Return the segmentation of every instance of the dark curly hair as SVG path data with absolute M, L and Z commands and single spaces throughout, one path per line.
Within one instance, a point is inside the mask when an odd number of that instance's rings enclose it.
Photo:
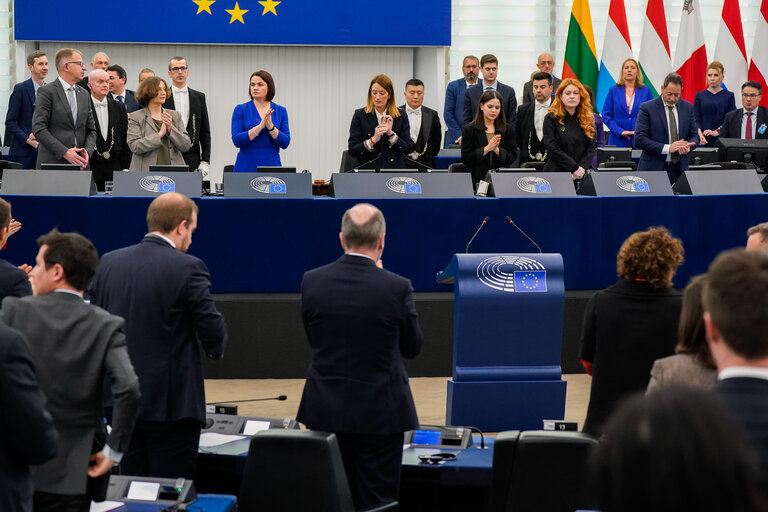
M 634 233 L 627 238 L 620 248 L 617 258 L 617 271 L 620 278 L 631 280 L 647 280 L 654 288 L 668 288 L 672 286 L 671 277 L 679 266 L 684 260 L 684 251 L 681 241 L 673 237 L 665 227 L 652 227 L 645 231 Z

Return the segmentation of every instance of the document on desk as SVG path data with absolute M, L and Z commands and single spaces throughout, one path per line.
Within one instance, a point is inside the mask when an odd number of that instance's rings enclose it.
M 231 442 L 243 439 L 246 436 L 238 435 L 223 434 L 212 432 L 206 432 L 200 434 L 199 448 L 208 448 L 222 445 Z
M 91 502 L 89 512 L 106 512 L 119 509 L 123 507 L 125 503 L 113 501 L 104 501 L 102 502 Z

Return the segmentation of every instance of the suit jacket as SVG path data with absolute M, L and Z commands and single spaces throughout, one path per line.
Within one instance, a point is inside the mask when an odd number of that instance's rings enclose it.
M 118 101 L 116 96 L 111 93 L 112 92 L 108 93 L 108 97 L 117 101 L 126 109 L 127 113 L 130 113 L 139 110 L 143 107 L 136 101 L 135 96 L 135 92 L 131 90 L 124 89 L 124 101 L 122 102 Z
M 400 116 L 393 118 L 393 131 L 398 137 L 397 141 L 391 148 L 386 136 L 382 136 L 377 144 L 373 146 L 373 150 L 369 151 L 364 145 L 364 141 L 372 137 L 378 122 L 376 113 L 367 114 L 362 108 L 355 110 L 351 123 L 348 141 L 348 151 L 349 155 L 359 160 L 360 164 L 359 168 L 374 169 L 378 171 L 382 168 L 406 168 L 406 161 L 403 155 L 410 153 L 413 147 L 413 143 L 410 138 L 410 128 L 407 115 L 401 110 Z
M 446 146 L 455 143 L 461 136 L 464 124 L 463 116 L 464 100 L 464 95 L 467 88 L 466 80 L 462 77 L 449 83 L 447 88 L 443 116 L 447 126 Z M 482 79 L 478 79 L 477 84 L 482 84 Z
M 402 357 L 415 357 L 420 352 L 423 337 L 413 301 L 410 281 L 389 271 L 378 268 L 372 260 L 363 256 L 343 255 L 340 259 L 328 265 L 306 272 L 302 282 L 302 319 L 312 353 L 312 358 L 296 419 L 311 429 L 342 433 L 377 434 L 392 434 L 417 428 L 418 420 Z
M 79 296 L 64 292 L 55 292 L 45 295 L 3 299 L 0 315 L 6 324 L 21 331 L 27 338 L 42 387 L 49 400 L 49 408 L 61 438 L 59 453 L 52 461 L 33 468 L 34 490 L 57 494 L 84 494 L 86 490 L 88 465 L 95 437 L 104 433 L 102 406 L 104 382 L 108 380 L 114 400 L 112 430 L 106 440 L 109 447 L 121 453 L 127 450 L 134 424 L 139 397 L 139 385 L 126 349 L 123 319 L 85 302 Z
M 696 357 L 691 354 L 681 353 L 658 359 L 654 362 L 651 371 L 651 378 L 647 388 L 648 392 L 673 385 L 693 386 L 703 389 L 710 389 L 715 382 L 717 374 L 716 369 L 706 367 L 700 363 Z
M 426 166 L 431 169 L 435 169 L 435 158 L 441 147 L 442 135 L 442 129 L 438 113 L 434 110 L 422 105 L 421 110 L 421 124 L 419 134 L 416 141 L 414 141 L 413 150 L 408 156 L 412 159 Z M 404 105 L 399 107 L 402 115 L 408 116 Z M 418 168 L 418 166 L 412 162 L 408 162 L 406 167 Z
M 604 102 L 602 109 L 602 115 L 604 123 L 610 129 L 609 140 L 609 145 L 613 145 L 619 147 L 629 147 L 634 145 L 634 137 L 627 138 L 620 135 L 624 131 L 634 131 L 641 104 L 654 98 L 649 87 L 635 88 L 635 95 L 632 106 L 631 113 L 627 108 L 626 95 L 624 87 L 616 85 L 610 88 Z
M 156 127 L 147 108 L 135 112 L 128 118 L 127 139 L 127 145 L 132 154 L 129 170 L 134 171 L 148 171 L 150 165 L 156 165 L 158 148 L 163 144 Z M 170 156 L 172 165 L 182 165 L 186 163 L 183 153 L 190 148 L 190 138 L 183 126 L 180 114 L 173 110 L 172 115 L 172 131 L 166 135 L 169 141 Z
M 461 155 L 462 162 L 466 165 L 472 175 L 472 180 L 475 185 L 486 176 L 487 172 L 491 169 L 510 167 L 517 157 L 517 151 L 514 125 L 507 125 L 507 130 L 501 134 L 501 139 L 498 156 L 493 151 L 484 155 L 484 149 L 488 142 L 485 131 L 476 128 L 474 124 L 466 124 L 462 133 Z
M 117 101 L 107 97 L 108 123 L 106 141 L 102 136 L 101 129 L 92 99 L 90 101 L 97 133 L 95 149 L 90 161 L 90 166 L 93 172 L 95 182 L 100 190 L 104 190 L 104 182 L 113 178 L 113 170 L 129 169 L 132 155 L 127 143 L 128 118 L 125 107 Z M 109 155 L 109 159 L 103 158 L 106 151 Z
M 7 296 L 20 297 L 32 295 L 32 290 L 30 282 L 26 272 L 14 265 L 3 259 L 0 259 L 0 300 Z
M 183 157 L 185 162 L 190 166 L 191 171 L 197 170 L 201 161 L 210 163 L 211 141 L 211 136 L 208 112 L 206 103 L 205 94 L 194 89 L 188 88 L 189 102 L 189 118 L 187 123 L 186 130 L 191 141 L 191 147 L 183 151 Z M 175 110 L 174 99 L 170 90 L 163 108 Z
M 75 87 L 77 107 L 77 119 L 74 121 L 66 94 L 60 80 L 56 79 L 50 83 L 39 88 L 32 121 L 32 130 L 39 143 L 37 162 L 37 168 L 43 163 L 69 163 L 63 157 L 67 150 L 74 147 L 85 148 L 89 155 L 93 153 L 96 137 L 96 131 L 89 99 L 90 93 L 79 87 Z
M 59 436 L 50 413 L 46 409 L 46 398 L 38 381 L 27 342 L 19 332 L 0 324 L 0 407 L 6 419 L 0 427 L 0 510 L 18 512 L 32 512 L 33 487 L 30 472 L 30 466 L 44 463 L 55 456 L 59 446 Z
M 484 91 L 481 82 L 467 89 L 464 96 L 463 119 L 465 125 L 470 123 L 474 118 L 478 111 L 481 97 Z M 507 124 L 514 126 L 516 119 L 517 103 L 514 89 L 498 81 L 497 90 L 502 96 L 502 109 L 505 114 Z
M 519 150 L 519 164 L 531 161 L 544 161 L 534 158 L 537 154 L 546 159 L 546 148 L 544 147 L 543 140 L 539 140 L 535 128 L 535 123 L 534 121 L 536 100 L 520 105 L 517 113 L 515 130 L 516 138 L 516 144 Z
M 544 119 L 543 126 L 543 142 L 547 150 L 547 158 L 543 170 L 548 172 L 553 171 L 566 171 L 572 173 L 576 171 L 580 165 L 585 170 L 592 167 L 595 150 L 596 139 L 588 137 L 580 125 L 577 117 L 569 115 L 566 111 L 562 124 L 555 118 L 553 112 L 548 112 Z
M 635 146 L 642 151 L 637 171 L 657 171 L 664 170 L 667 155 L 662 154 L 663 146 L 669 143 L 669 134 L 667 114 L 667 110 L 661 97 L 641 104 L 635 127 Z M 698 130 L 693 113 L 693 106 L 690 102 L 681 99 L 677 102 L 678 120 L 678 133 L 680 138 L 699 144 Z M 688 168 L 688 154 L 681 155 L 680 162 L 682 172 Z
M 92 302 L 125 319 L 128 351 L 139 378 L 142 394 L 138 416 L 140 420 L 166 422 L 192 418 L 204 423 L 206 419 L 202 365 L 199 349 L 201 345 L 210 359 L 221 359 L 227 343 L 227 331 L 224 319 L 217 310 L 210 292 L 210 275 L 203 261 L 191 255 L 176 250 L 161 238 L 147 234 L 139 244 L 116 250 L 104 255 L 89 290 Z
M 522 105 L 524 105 L 535 102 L 535 97 L 534 97 L 532 88 L 533 84 L 533 80 L 530 80 L 524 84 L 523 90 L 523 94 Z M 553 88 L 552 97 L 554 97 L 559 86 L 562 81 L 561 79 L 552 75 L 552 84 Z
M 726 115 L 725 120 L 720 130 L 719 138 L 741 138 L 741 132 L 744 113 L 744 109 L 741 108 L 730 112 Z M 757 118 L 752 120 L 755 127 L 755 139 L 762 139 L 768 138 L 768 129 L 764 130 L 762 134 L 758 131 L 762 125 L 768 126 L 768 108 L 761 106 L 757 106 Z
M 10 97 L 6 119 L 6 132 L 11 138 L 6 137 L 5 143 L 10 147 L 9 154 L 12 160 L 20 162 L 26 168 L 34 168 L 37 153 L 36 149 L 26 143 L 29 136 L 32 132 L 32 121 L 35 104 L 35 96 L 33 80 L 30 78 L 15 85 Z

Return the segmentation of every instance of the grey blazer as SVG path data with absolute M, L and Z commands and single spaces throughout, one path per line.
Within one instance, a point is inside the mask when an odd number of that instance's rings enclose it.
M 39 143 L 38 153 L 36 166 L 39 168 L 42 163 L 69 163 L 63 157 L 67 150 L 74 147 L 79 148 L 85 148 L 90 157 L 93 151 L 96 140 L 96 132 L 93 114 L 90 108 L 89 93 L 81 88 L 75 87 L 77 107 L 77 121 L 73 120 L 67 96 L 60 80 L 56 79 L 38 90 L 32 122 L 32 130 Z
M 717 374 L 717 370 L 704 367 L 690 354 L 675 354 L 655 361 L 651 370 L 651 377 L 647 389 L 648 392 L 671 385 L 685 385 L 705 389 L 710 388 L 715 382 Z
M 88 466 L 95 436 L 104 429 L 102 408 L 104 381 L 109 382 L 114 402 L 112 430 L 106 441 L 110 448 L 122 453 L 127 450 L 134 425 L 140 396 L 138 380 L 131 364 L 126 345 L 123 319 L 110 314 L 98 307 L 85 303 L 81 297 L 70 293 L 54 292 L 47 295 L 31 296 L 22 298 L 8 297 L 3 300 L 0 316 L 5 323 L 23 333 L 27 338 L 38 379 L 48 399 L 48 407 L 60 436 L 60 444 L 57 456 L 48 462 L 32 468 L 34 487 L 36 491 L 58 494 L 84 494 L 86 490 Z
M 157 165 L 157 150 L 161 145 L 161 141 L 154 123 L 146 107 L 131 113 L 128 120 L 127 143 L 133 154 L 130 167 L 130 171 L 148 171 L 150 165 Z M 171 165 L 186 165 L 182 154 L 191 148 L 191 140 L 182 122 L 180 114 L 176 111 L 163 109 L 163 112 L 172 112 L 172 129 L 168 136 L 171 161 Z

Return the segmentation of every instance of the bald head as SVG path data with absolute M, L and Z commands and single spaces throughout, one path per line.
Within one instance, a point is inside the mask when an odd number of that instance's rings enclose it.
M 179 193 L 174 192 L 170 192 L 161 195 L 154 199 L 150 205 L 147 214 L 147 223 L 149 232 L 158 232 L 162 234 L 166 234 L 171 232 L 183 221 L 191 222 L 193 215 L 198 212 L 198 207 L 191 199 Z
M 375 250 L 379 248 L 379 244 L 383 239 L 386 228 L 384 217 L 380 210 L 371 204 L 365 203 L 360 203 L 347 210 L 342 218 L 341 233 L 343 245 L 347 251 L 357 252 L 355 250 L 364 249 Z
M 548 53 L 542 53 L 538 58 L 537 67 L 540 71 L 545 72 L 551 74 L 554 67 L 554 59 L 552 55 Z
M 748 238 L 746 246 L 746 250 L 761 250 L 768 251 L 768 221 L 751 227 L 747 231 Z
M 98 101 L 102 101 L 109 91 L 109 75 L 105 70 L 97 69 L 90 72 L 88 76 L 88 85 L 91 91 L 92 96 Z

